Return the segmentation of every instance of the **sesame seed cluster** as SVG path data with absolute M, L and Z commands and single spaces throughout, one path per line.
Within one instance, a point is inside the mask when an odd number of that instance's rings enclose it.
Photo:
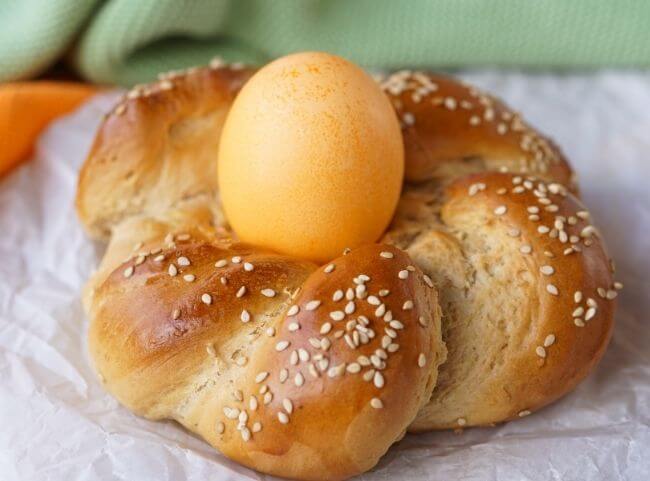
M 561 184 L 528 175 L 503 172 L 486 172 L 461 177 L 446 185 L 426 186 L 405 194 L 420 203 L 419 217 L 411 217 L 413 209 L 399 213 L 393 231 L 389 230 L 385 242 L 392 242 L 409 252 L 414 259 L 425 259 L 436 246 L 420 243 L 418 239 L 439 231 L 443 239 L 453 238 L 461 247 L 466 263 L 479 262 L 470 270 L 484 269 L 477 256 L 478 252 L 467 236 L 468 229 L 490 239 L 504 239 L 497 242 L 505 250 L 491 254 L 490 263 L 499 264 L 502 256 L 509 256 L 508 265 L 519 265 L 501 271 L 488 269 L 495 284 L 509 282 L 495 273 L 512 276 L 524 269 L 530 273 L 533 300 L 522 298 L 536 309 L 531 313 L 521 312 L 522 319 L 507 319 L 515 324 L 528 325 L 524 341 L 516 345 L 517 352 L 528 352 L 518 369 L 536 371 L 540 385 L 548 384 L 547 392 L 551 392 L 557 384 L 556 377 L 562 379 L 576 368 L 567 360 L 584 348 L 588 355 L 583 376 L 593 364 L 593 352 L 589 345 L 596 341 L 601 353 L 611 334 L 613 303 L 623 285 L 613 279 L 614 269 L 603 248 L 600 234 L 593 224 L 591 215 L 567 188 Z M 511 396 L 512 410 L 510 415 L 497 414 L 488 422 L 496 422 L 511 417 L 522 417 L 545 404 L 524 393 L 519 400 Z M 486 423 L 473 405 L 468 404 L 465 412 L 453 421 L 459 427 Z M 482 308 L 482 319 L 501 318 L 503 305 L 486 303 Z M 443 310 L 453 317 L 458 310 L 453 300 L 444 305 L 444 299 L 455 299 L 451 289 L 442 287 Z M 417 426 L 450 425 L 432 416 L 422 416 Z M 445 271 L 443 267 L 434 266 L 430 274 L 438 280 Z M 447 337 L 447 347 L 453 353 L 456 349 L 453 338 Z M 470 389 L 459 380 L 453 392 Z M 421 194 L 428 189 L 442 189 L 443 193 Z M 466 289 L 474 293 L 473 281 L 469 279 Z M 458 320 L 463 326 L 471 325 L 471 320 Z M 434 392 L 432 404 L 441 403 Z M 500 369 L 494 369 L 493 376 L 498 379 Z M 443 375 L 447 367 L 444 363 L 441 367 Z M 512 368 L 506 364 L 502 371 Z M 566 393 L 565 384 L 559 384 Z M 514 261 L 518 255 L 522 262 Z M 588 328 L 595 323 L 593 331 Z
M 187 233 L 168 233 L 163 246 L 145 250 L 142 243 L 136 244 L 129 258 L 120 268 L 124 279 L 138 283 L 139 268 L 144 277 L 166 276 L 177 290 L 185 285 L 202 285 L 195 293 L 170 306 L 168 319 L 183 322 L 184 316 L 223 316 L 218 306 L 228 304 L 236 310 L 236 315 L 228 318 L 262 332 L 268 341 L 270 362 L 265 362 L 263 369 L 251 371 L 252 379 L 232 386 L 228 402 L 224 404 L 214 426 L 218 435 L 238 434 L 243 442 L 250 442 L 269 422 L 280 426 L 290 424 L 294 413 L 304 408 L 300 392 L 314 382 L 323 394 L 338 390 L 337 381 L 366 384 L 374 391 L 363 402 L 373 410 L 382 410 L 389 402 L 384 394 L 393 376 L 404 376 L 404 369 L 424 370 L 423 379 L 427 379 L 439 356 L 429 343 L 432 330 L 440 327 L 431 322 L 430 302 L 420 303 L 413 285 L 419 283 L 435 295 L 432 279 L 408 262 L 408 257 L 393 247 L 370 246 L 361 253 L 347 249 L 344 256 L 319 268 L 316 273 L 324 277 L 296 289 L 259 286 L 259 269 L 248 251 L 233 255 L 237 250 L 215 250 L 217 257 L 207 261 L 201 255 L 197 265 L 190 252 L 193 245 L 203 242 Z M 347 278 L 348 269 L 343 266 L 350 259 L 353 264 L 359 255 L 372 257 L 373 269 L 382 271 L 379 277 L 360 271 Z M 270 323 L 258 299 L 273 300 L 282 306 L 285 314 Z M 212 341 L 206 345 L 206 355 L 219 363 L 218 349 Z M 251 360 L 242 354 L 232 359 L 238 367 L 248 367 Z M 290 394 L 279 392 L 285 384 L 291 387 Z M 405 353 L 401 340 L 405 335 L 409 346 Z M 421 350 L 411 353 L 419 345 Z
M 501 155 L 503 162 L 503 148 L 508 147 L 508 160 L 517 172 L 542 175 L 547 174 L 554 168 L 566 163 L 559 151 L 552 143 L 523 121 L 520 114 L 510 109 L 497 99 L 475 87 L 446 77 L 417 71 L 401 70 L 379 80 L 382 87 L 389 97 L 395 108 L 406 136 L 413 131 L 419 141 L 440 138 L 442 142 L 449 142 L 449 138 L 458 139 L 459 149 L 465 149 L 465 155 L 477 154 L 470 149 L 477 148 L 462 145 L 465 141 L 473 143 L 476 135 L 483 136 L 486 144 L 495 146 L 496 156 Z M 411 160 L 407 148 L 407 177 Z M 435 157 L 435 152 L 427 152 L 428 156 Z
M 563 276 L 561 259 L 568 256 L 589 255 L 586 251 L 593 246 L 599 236 L 598 232 L 592 223 L 590 213 L 581 206 L 572 204 L 564 201 L 568 194 L 567 188 L 559 184 L 545 182 L 535 178 L 504 174 L 511 182 L 510 187 L 494 187 L 497 201 L 500 196 L 521 196 L 521 200 L 500 203 L 493 211 L 494 216 L 500 220 L 508 222 L 505 218 L 509 212 L 515 211 L 521 217 L 527 219 L 526 231 L 533 231 L 535 236 L 545 240 L 544 249 L 537 253 L 520 227 L 508 227 L 508 235 L 521 241 L 519 252 L 526 256 L 536 256 L 539 267 L 540 283 L 544 286 L 545 294 L 555 297 L 570 295 L 578 306 L 567 318 L 579 329 L 584 326 L 598 314 L 598 305 L 596 298 L 606 301 L 615 299 L 622 286 L 620 282 L 612 282 L 611 285 L 597 286 L 591 290 L 587 298 L 580 289 L 567 293 L 561 291 L 554 279 Z M 535 349 L 536 355 L 543 359 L 547 357 L 548 349 L 556 343 L 556 335 L 550 332 Z M 483 182 L 471 183 L 467 190 L 469 196 L 475 196 L 478 192 L 489 194 L 488 186 Z

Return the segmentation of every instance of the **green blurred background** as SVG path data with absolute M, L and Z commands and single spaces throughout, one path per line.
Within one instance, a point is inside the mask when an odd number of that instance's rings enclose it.
M 380 68 L 420 67 L 443 68 L 482 66 L 549 68 L 648 67 L 650 63 L 650 0 L 640 0 L 274 0 L 0 0 L 0 81 L 30 78 L 38 75 L 62 58 L 83 78 L 100 83 L 128 85 L 152 80 L 158 72 L 205 63 L 217 55 L 229 60 L 256 64 L 296 50 L 325 50 L 342 55 L 367 67 Z

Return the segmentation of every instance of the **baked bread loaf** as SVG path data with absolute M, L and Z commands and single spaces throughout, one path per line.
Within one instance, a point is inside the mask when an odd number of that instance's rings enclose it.
M 401 72 L 381 81 L 403 124 L 406 156 L 406 182 L 397 212 L 380 245 L 364 246 L 321 266 L 267 252 L 236 242 L 219 208 L 215 164 L 220 129 L 233 97 L 252 71 L 217 64 L 165 77 L 157 84 L 132 90 L 104 122 L 80 175 L 77 202 L 78 215 L 91 236 L 110 241 L 103 261 L 86 288 L 84 300 L 90 319 L 90 352 L 105 387 L 132 411 L 152 419 L 174 419 L 201 436 L 226 455 L 246 465 L 271 474 L 306 479 L 342 479 L 368 470 L 403 432 L 492 424 L 527 415 L 570 391 L 599 361 L 611 334 L 617 282 L 598 233 L 577 197 L 574 174 L 558 149 L 497 100 L 449 78 L 415 72 Z

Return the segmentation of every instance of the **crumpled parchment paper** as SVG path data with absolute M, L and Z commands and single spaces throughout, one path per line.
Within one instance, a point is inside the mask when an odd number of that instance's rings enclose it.
M 483 71 L 466 73 L 461 76 L 501 96 L 537 126 L 557 140 L 579 172 L 583 195 L 618 265 L 617 279 L 625 283 L 616 317 L 617 323 L 611 345 L 597 369 L 578 389 L 560 401 L 527 418 L 491 429 L 469 429 L 459 435 L 450 432 L 410 435 L 389 450 L 376 469 L 359 477 L 365 481 L 394 480 L 581 480 L 650 480 L 650 135 L 650 72 L 606 72 L 576 75 L 532 75 Z M 87 240 L 76 218 L 73 203 L 77 173 L 103 113 L 111 107 L 115 94 L 107 94 L 93 99 L 74 114 L 55 123 L 40 139 L 34 159 L 0 182 L 0 481 L 105 480 L 156 481 L 270 479 L 225 459 L 206 444 L 172 422 L 154 423 L 134 416 L 103 391 L 90 368 L 85 338 L 87 323 L 80 302 L 80 289 L 99 260 L 103 248 Z

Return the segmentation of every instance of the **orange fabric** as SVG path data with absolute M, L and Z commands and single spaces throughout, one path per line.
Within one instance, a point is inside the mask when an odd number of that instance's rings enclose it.
M 31 153 L 34 142 L 42 130 L 55 118 L 71 111 L 87 98 L 98 91 L 97 87 L 79 83 L 63 82 L 36 81 L 0 84 L 0 177 L 23 160 Z

